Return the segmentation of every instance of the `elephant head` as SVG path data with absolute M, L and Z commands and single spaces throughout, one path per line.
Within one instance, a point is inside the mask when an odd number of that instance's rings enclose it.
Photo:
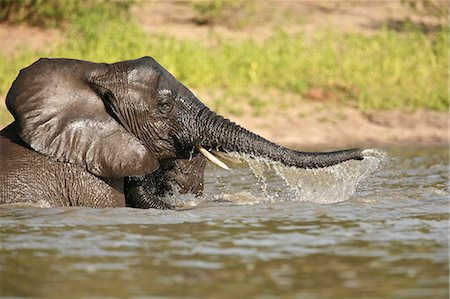
M 323 153 L 314 153 L 291 150 L 273 143 L 212 112 L 166 70 L 149 56 L 138 59 L 109 64 L 101 64 L 69 59 L 41 59 L 20 72 L 7 96 L 7 106 L 16 119 L 18 134 L 33 149 L 56 160 L 76 164 L 101 177 L 126 177 L 153 173 L 162 165 L 178 159 L 187 159 L 200 153 L 217 164 L 227 167 L 212 155 L 209 151 L 233 152 L 277 161 L 285 165 L 306 168 L 326 167 L 352 159 L 360 160 L 364 158 L 362 149 L 355 149 Z

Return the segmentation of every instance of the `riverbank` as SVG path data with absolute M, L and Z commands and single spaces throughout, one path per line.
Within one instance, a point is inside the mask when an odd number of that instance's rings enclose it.
M 449 114 L 439 113 L 423 110 L 417 111 L 407 115 L 398 110 L 386 111 L 374 111 L 363 113 L 356 109 L 318 106 L 312 105 L 308 109 L 319 109 L 319 112 L 299 118 L 287 115 L 283 112 L 263 118 L 236 118 L 236 121 L 269 139 L 278 143 L 297 148 L 312 148 L 332 149 L 346 147 L 433 147 L 449 146 L 449 139 L 448 124 Z

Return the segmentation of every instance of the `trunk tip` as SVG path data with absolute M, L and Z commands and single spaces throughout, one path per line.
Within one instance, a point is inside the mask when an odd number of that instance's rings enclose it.
M 376 158 L 381 159 L 385 157 L 386 157 L 386 152 L 382 150 L 378 149 L 374 149 L 368 148 L 370 149 L 361 149 L 361 154 L 363 159 L 368 157 L 372 157 Z

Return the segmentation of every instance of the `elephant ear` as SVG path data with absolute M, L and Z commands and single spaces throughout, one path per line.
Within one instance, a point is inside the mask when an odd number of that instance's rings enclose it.
M 84 168 L 95 175 L 103 177 L 121 177 L 147 174 L 156 170 L 159 166 L 156 156 L 134 136 L 129 133 L 108 111 L 101 96 L 86 79 L 108 73 L 111 66 L 106 64 L 100 64 L 68 59 L 40 59 L 29 67 L 22 70 L 9 91 L 6 100 L 8 108 L 15 118 L 19 136 L 36 151 L 59 161 L 72 163 Z

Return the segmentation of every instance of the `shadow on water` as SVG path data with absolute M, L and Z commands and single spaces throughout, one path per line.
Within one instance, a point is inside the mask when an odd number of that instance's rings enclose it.
M 87 297 L 253 298 L 267 297 L 290 298 L 448 298 L 449 198 L 448 149 L 429 150 L 392 151 L 383 166 L 355 166 L 352 162 L 339 168 L 310 176 L 309 172 L 300 174 L 301 181 L 299 185 L 295 174 L 277 170 L 273 165 L 253 165 L 251 170 L 244 166 L 228 172 L 209 167 L 205 197 L 196 201 L 196 208 L 183 211 L 72 208 L 68 209 L 44 209 L 16 206 L 0 207 L 0 296 L 72 298 Z M 349 181 L 352 186 L 323 195 L 319 189 Z M 308 184 L 316 184 L 320 200 L 314 194 L 300 195 Z M 265 175 L 262 183 L 255 172 Z M 351 194 L 347 200 L 341 201 L 343 194 Z M 369 176 L 364 175 L 371 169 L 376 170 Z M 346 174 L 355 177 L 346 181 Z M 264 172 L 254 171 L 260 166 Z

